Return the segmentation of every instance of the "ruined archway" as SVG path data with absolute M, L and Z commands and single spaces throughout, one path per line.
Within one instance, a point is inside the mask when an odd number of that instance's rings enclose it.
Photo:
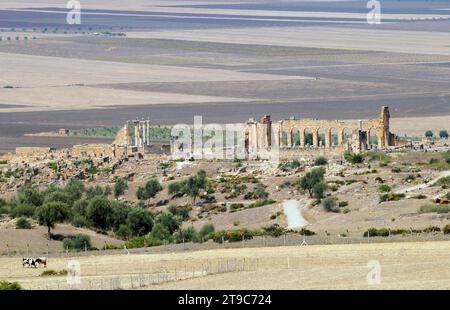
M 319 128 L 317 133 L 318 135 L 318 143 L 317 143 L 319 147 L 326 147 L 328 140 L 326 137 L 327 131 L 325 128 Z
M 333 147 L 338 146 L 339 144 L 339 131 L 335 128 L 330 128 L 330 146 Z
M 304 146 L 309 146 L 309 147 L 313 145 L 313 130 L 310 128 L 306 128 L 303 130 L 304 134 Z
M 294 127 L 291 131 L 291 135 L 292 147 L 299 147 L 301 145 L 300 138 L 300 130 Z
M 374 127 L 373 127 L 369 129 L 367 133 L 368 137 L 367 146 L 368 144 L 369 149 L 377 149 L 378 147 L 378 128 Z

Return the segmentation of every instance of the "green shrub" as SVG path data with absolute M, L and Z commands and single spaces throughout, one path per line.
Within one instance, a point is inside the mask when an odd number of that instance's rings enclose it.
M 356 154 L 348 152 L 347 151 L 344 155 L 344 159 L 349 162 L 353 164 L 363 163 L 362 162 L 364 161 L 364 157 L 360 154 Z
M 258 200 L 254 203 L 248 205 L 246 208 L 247 209 L 261 207 L 263 206 L 272 204 L 276 202 L 275 200 L 269 198 L 269 199 Z
M 233 203 L 231 204 L 230 205 L 230 212 L 232 212 L 240 210 L 244 208 L 245 207 L 244 204 L 240 203 Z
M 390 193 L 385 194 L 380 196 L 380 202 L 393 201 L 398 201 L 406 197 L 406 195 L 402 193 L 403 194 L 398 194 L 390 192 Z
M 185 205 L 183 206 L 169 206 L 168 211 L 173 214 L 173 215 L 178 216 L 184 221 L 188 219 L 189 219 L 189 214 L 192 209 L 193 208 L 189 205 Z
M 182 192 L 183 188 L 183 184 L 180 182 L 173 182 L 168 185 L 168 193 L 171 194 L 175 194 L 181 192 Z
M 16 229 L 31 229 L 32 227 L 30 223 L 29 222 L 26 217 L 21 217 L 17 220 L 16 225 Z
M 426 199 L 427 197 L 428 196 L 421 194 L 417 194 L 419 195 L 416 195 L 410 198 L 415 199 Z
M 14 282 L 0 281 L 0 290 L 22 290 L 22 288 L 20 284 L 18 282 Z
M 301 235 L 309 236 L 316 235 L 316 233 L 312 231 L 305 228 L 302 228 L 298 233 Z
M 389 230 L 385 228 L 375 229 L 377 228 L 371 228 L 364 232 L 363 236 L 366 237 L 369 235 L 371 237 L 379 236 L 380 237 L 388 237 L 389 235 Z
M 273 224 L 268 226 L 263 227 L 263 233 L 264 235 L 268 235 L 274 237 L 278 237 L 286 233 L 286 230 L 282 227 L 277 224 Z
M 90 237 L 87 235 L 82 234 L 78 234 L 78 235 L 65 238 L 64 237 L 63 244 L 63 248 L 66 249 L 77 251 L 84 251 L 85 249 L 90 250 L 92 246 Z
M 446 224 L 448 225 L 444 226 L 443 230 L 442 228 L 444 234 L 450 234 L 450 224 Z
M 68 273 L 69 272 L 65 269 L 59 271 L 51 270 L 46 270 L 42 272 L 39 276 L 43 277 L 46 276 L 66 276 Z
M 127 220 L 127 224 L 130 228 L 134 236 L 139 236 L 144 235 L 151 231 L 153 226 L 153 220 L 152 216 L 148 210 L 141 208 L 137 207 L 133 207 L 128 214 Z
M 139 248 L 146 247 L 159 246 L 163 244 L 163 240 L 155 239 L 153 236 L 149 235 L 145 235 L 147 236 L 142 236 L 134 237 L 129 240 L 125 244 L 127 248 L 131 249 L 132 248 Z
M 123 195 L 126 189 L 128 189 L 128 182 L 124 179 L 120 177 L 119 177 L 117 178 L 116 178 L 114 186 L 114 195 L 116 198 Z
M 128 240 L 133 234 L 133 232 L 129 225 L 123 224 L 121 224 L 115 233 L 117 237 L 118 237 L 123 240 Z
M 175 234 L 175 238 L 178 243 L 183 242 L 197 242 L 199 239 L 199 235 L 196 230 L 192 227 L 190 227 L 185 229 L 181 229 Z
M 435 158 L 431 158 L 429 161 L 429 164 L 435 164 L 439 163 L 439 159 Z
M 391 191 L 391 187 L 390 186 L 386 184 L 383 184 L 379 186 L 378 190 L 381 192 L 389 192 Z
M 423 229 L 423 232 L 427 233 L 436 232 L 440 232 L 441 230 L 440 228 L 436 226 L 431 226 L 431 225 L 427 227 L 428 228 Z
M 162 186 L 161 185 L 156 179 L 152 179 L 146 183 L 144 187 L 139 187 L 136 193 L 137 198 L 140 200 L 145 200 L 151 198 L 153 198 L 158 192 L 162 190 Z
M 427 205 L 420 207 L 419 212 L 420 213 L 435 213 L 433 212 L 440 213 L 446 213 L 450 212 L 450 205 Z
M 200 236 L 203 237 L 212 233 L 215 231 L 215 228 L 213 224 L 211 224 L 207 223 L 209 224 L 204 224 L 199 233 Z
M 450 176 L 448 176 L 446 177 L 440 178 L 438 181 L 433 184 L 433 186 L 450 186 Z
M 316 166 L 320 166 L 327 165 L 328 163 L 328 162 L 327 158 L 323 156 L 320 156 L 315 159 L 314 164 Z
M 151 236 L 155 239 L 158 240 L 168 240 L 171 235 L 169 230 L 167 227 L 160 223 L 156 223 L 153 227 L 151 232 Z
M 348 201 L 339 201 L 338 205 L 340 208 L 345 207 L 349 205 Z
M 340 212 L 340 209 L 336 207 L 336 199 L 331 197 L 328 197 L 324 199 L 323 198 L 322 205 L 325 211 L 330 212 L 336 212 L 336 213 Z

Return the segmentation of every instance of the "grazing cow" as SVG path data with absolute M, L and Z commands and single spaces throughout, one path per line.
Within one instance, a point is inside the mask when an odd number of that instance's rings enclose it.
M 36 259 L 34 258 L 23 258 L 22 261 L 23 267 L 25 267 L 25 265 L 28 265 L 28 267 L 33 267 L 37 268 L 37 266 Z
M 47 258 L 45 257 L 40 257 L 35 259 L 36 260 L 36 264 L 43 265 L 45 269 L 47 266 Z

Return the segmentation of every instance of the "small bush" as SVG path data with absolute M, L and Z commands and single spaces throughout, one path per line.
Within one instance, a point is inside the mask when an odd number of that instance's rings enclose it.
M 59 271 L 51 270 L 46 270 L 42 272 L 39 276 L 43 277 L 46 276 L 66 276 L 68 273 L 69 272 L 65 269 Z
M 213 224 L 204 224 L 202 228 L 200 230 L 199 234 L 202 238 L 203 237 L 214 232 L 215 230 L 215 228 Z
M 80 234 L 79 234 L 74 237 L 70 237 L 64 238 L 63 242 L 63 246 L 65 250 L 66 249 L 78 251 L 84 251 L 85 249 L 90 250 L 92 246 L 90 237 L 88 235 Z
M 151 198 L 153 198 L 158 192 L 162 190 L 162 186 L 161 185 L 157 180 L 153 179 L 146 183 L 144 187 L 139 187 L 136 193 L 137 198 L 140 200 L 145 200 Z
M 419 212 L 420 213 L 446 213 L 450 212 L 450 206 L 448 205 L 427 205 L 420 207 Z
M 373 237 L 377 236 L 382 237 L 388 237 L 389 235 L 389 230 L 385 228 L 378 229 L 374 228 L 371 228 L 364 232 L 363 236 L 366 237 L 368 236 Z
M 340 208 L 345 207 L 349 205 L 348 201 L 339 201 L 338 205 Z
M 385 184 L 384 184 L 380 186 L 379 186 L 378 190 L 381 192 L 389 192 L 391 191 L 391 187 L 389 185 Z
M 336 199 L 331 197 L 328 197 L 323 200 L 322 205 L 325 211 L 329 212 L 333 212 L 337 213 L 340 212 L 339 208 L 336 207 Z
M 20 284 L 18 282 L 14 282 L 0 281 L 0 290 L 22 290 L 22 288 Z
M 446 224 L 448 225 L 444 226 L 443 230 L 442 228 L 444 234 L 450 234 L 450 224 Z
M 445 177 L 441 178 L 438 181 L 433 184 L 433 186 L 449 186 L 450 184 L 450 176 Z
M 355 154 L 347 152 L 344 155 L 344 159 L 349 162 L 353 164 L 355 164 L 362 163 L 364 160 L 363 156 L 359 154 Z
M 406 195 L 404 194 L 396 194 L 391 192 L 380 196 L 380 202 L 393 201 L 398 201 L 406 197 Z
M 326 165 L 328 164 L 328 160 L 324 156 L 320 156 L 315 159 L 314 164 L 316 166 L 321 166 Z
M 274 237 L 278 237 L 286 233 L 285 229 L 277 224 L 273 224 L 268 226 L 263 227 L 263 233 L 264 235 L 268 235 Z
M 26 217 L 21 217 L 17 220 L 16 225 L 16 229 L 31 229 L 32 227 L 30 223 L 29 222 Z
M 417 194 L 419 195 L 416 195 L 410 198 L 415 199 L 426 199 L 427 197 L 428 196 L 421 194 Z
M 270 199 L 265 199 L 256 201 L 256 202 L 251 204 L 246 207 L 247 209 L 261 207 L 263 206 L 272 204 L 276 202 L 275 200 L 268 198 Z
M 316 235 L 316 233 L 312 231 L 305 228 L 302 228 L 299 232 L 300 236 L 301 235 L 309 236 Z

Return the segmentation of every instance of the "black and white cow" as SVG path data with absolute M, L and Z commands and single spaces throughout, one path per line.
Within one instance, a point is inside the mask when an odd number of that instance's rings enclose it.
M 23 257 L 22 262 L 23 267 L 27 266 L 31 268 L 32 267 L 33 267 L 37 268 L 36 259 L 34 258 L 24 258 Z
M 22 259 L 22 263 L 23 267 L 27 266 L 31 268 L 31 267 L 38 268 L 39 265 L 43 265 L 44 268 L 48 267 L 47 266 L 47 259 L 46 257 L 32 258 L 31 258 L 27 257 L 29 258 L 24 258 Z

